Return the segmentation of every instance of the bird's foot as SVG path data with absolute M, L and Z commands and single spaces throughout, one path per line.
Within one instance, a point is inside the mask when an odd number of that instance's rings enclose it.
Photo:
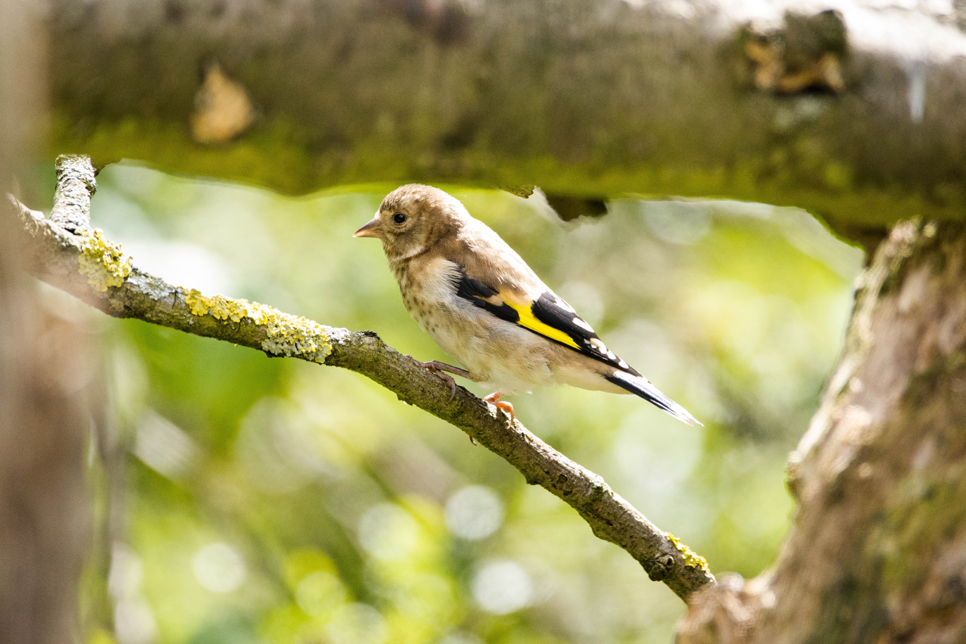
M 484 401 L 493 405 L 504 412 L 509 417 L 511 424 L 515 421 L 515 415 L 513 407 L 511 403 L 504 401 L 498 401 L 504 394 L 499 392 L 495 392 L 483 398 Z
M 471 380 L 475 380 L 471 373 L 465 370 L 436 360 L 425 362 L 413 359 L 419 364 L 442 379 L 451 386 L 451 394 L 449 401 L 453 400 L 456 393 L 457 385 L 454 379 L 447 372 L 452 373 Z

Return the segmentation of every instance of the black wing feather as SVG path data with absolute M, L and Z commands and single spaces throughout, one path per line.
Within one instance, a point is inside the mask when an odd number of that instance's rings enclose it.
M 534 333 L 608 365 L 634 375 L 640 374 L 607 349 L 593 330 L 564 302 L 551 292 L 547 291 L 531 304 L 531 312 L 538 321 L 565 334 L 574 341 L 577 347 L 558 341 L 525 326 L 520 325 Z M 452 279 L 458 296 L 504 320 L 516 324 L 520 324 L 520 316 L 517 310 L 503 302 L 498 290 L 466 275 L 466 267 L 460 266 Z M 496 304 L 492 301 L 495 295 L 500 304 Z
M 496 290 L 489 287 L 478 280 L 468 277 L 464 267 L 460 266 L 459 271 L 453 281 L 458 296 L 467 300 L 475 306 L 482 308 L 502 319 L 515 324 L 519 322 L 520 318 L 518 312 L 506 304 L 496 305 L 486 300 L 498 294 Z
M 535 317 L 540 321 L 567 334 L 580 347 L 579 352 L 587 356 L 631 374 L 636 375 L 641 375 L 607 348 L 588 324 L 567 305 L 563 306 L 557 303 L 562 301 L 556 295 L 547 290 L 532 304 L 531 309 Z

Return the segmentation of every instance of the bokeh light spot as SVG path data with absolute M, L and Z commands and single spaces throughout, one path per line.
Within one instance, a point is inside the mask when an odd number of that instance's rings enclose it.
M 446 504 L 445 512 L 447 526 L 453 534 L 468 540 L 477 540 L 487 537 L 498 529 L 503 522 L 504 514 L 504 509 L 502 501 L 493 490 L 488 487 L 479 485 L 474 485 L 460 489 L 450 497 Z
M 246 577 L 246 570 L 244 562 L 238 552 L 226 544 L 222 543 L 212 543 L 200 549 L 193 559 L 193 572 L 198 582 L 205 588 L 213 592 L 222 593 L 230 592 L 239 587 Z
M 115 634 L 120 644 L 147 644 L 155 640 L 157 633 L 156 622 L 150 607 L 143 598 L 123 598 L 115 604 L 114 619 Z
M 346 590 L 341 581 L 333 574 L 321 570 L 308 575 L 300 581 L 295 591 L 296 601 L 303 611 L 310 615 L 322 615 L 331 610 L 345 601 L 347 594 Z
M 385 620 L 377 610 L 367 604 L 353 603 L 341 606 L 334 613 L 326 631 L 329 641 L 333 644 L 381 644 L 386 641 L 387 631 Z
M 143 462 L 156 471 L 172 479 L 178 479 L 193 465 L 199 454 L 199 450 L 192 439 L 178 426 L 149 409 L 145 414 L 137 429 L 134 452 Z
M 471 586 L 473 595 L 480 607 L 488 612 L 499 615 L 511 613 L 529 605 L 532 599 L 533 589 L 530 577 L 523 567 L 514 562 L 505 560 L 494 560 L 485 564 L 474 576 Z
M 648 201 L 640 202 L 647 225 L 661 240 L 674 244 L 685 245 L 695 244 L 709 232 L 711 220 L 707 207 L 700 203 L 690 203 L 675 201 Z
M 417 543 L 419 535 L 419 527 L 413 518 L 404 510 L 397 505 L 386 503 L 374 506 L 363 515 L 359 525 L 359 540 L 364 549 L 377 558 L 387 560 L 399 559 L 410 553 Z

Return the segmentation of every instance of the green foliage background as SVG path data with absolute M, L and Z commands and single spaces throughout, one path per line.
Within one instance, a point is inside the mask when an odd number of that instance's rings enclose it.
M 354 373 L 287 360 L 153 326 L 90 313 L 105 349 L 102 370 L 108 404 L 97 416 L 89 468 L 94 527 L 81 596 L 87 641 L 132 643 L 509 644 L 669 642 L 684 605 L 619 549 L 596 539 L 573 511 L 449 425 L 396 400 L 393 395 Z M 502 193 L 444 186 L 518 251 L 547 283 L 575 307 L 615 351 L 706 424 L 690 429 L 636 398 L 570 389 L 544 390 L 514 398 L 517 415 L 527 427 L 574 460 L 602 475 L 619 494 L 708 559 L 713 571 L 755 575 L 774 559 L 793 509 L 783 483 L 784 459 L 806 427 L 840 347 L 862 254 L 833 238 L 805 212 L 742 203 L 615 200 L 604 217 L 562 225 L 537 196 L 526 200 Z M 92 218 L 144 268 L 178 285 L 259 301 L 333 326 L 375 330 L 391 345 L 423 360 L 448 359 L 407 316 L 377 241 L 351 238 L 393 186 L 360 186 L 299 200 L 252 189 L 190 181 L 131 166 L 110 166 L 100 176 Z

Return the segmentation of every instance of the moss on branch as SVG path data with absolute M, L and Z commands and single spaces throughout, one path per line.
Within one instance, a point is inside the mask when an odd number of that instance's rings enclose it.
M 910 68 L 887 46 L 873 52 L 854 46 L 848 24 L 836 23 L 831 44 L 789 56 L 807 19 L 787 17 L 781 69 L 796 77 L 813 62 L 828 72 L 827 55 L 835 56 L 835 82 L 797 83 L 747 83 L 748 51 L 737 45 L 747 35 L 740 24 L 726 31 L 712 3 L 686 19 L 659 3 L 561 1 L 559 6 L 496 0 L 457 13 L 458 38 L 408 22 L 408 16 L 384 4 L 358 1 L 259 4 L 224 15 L 220 0 L 189 2 L 172 18 L 161 0 L 110 0 L 89 0 L 79 12 L 75 0 L 55 0 L 51 15 L 53 108 L 51 149 L 84 152 L 100 163 L 129 157 L 171 172 L 222 178 L 300 194 L 353 183 L 423 181 L 499 186 L 539 185 L 547 194 L 613 198 L 629 194 L 739 199 L 806 208 L 853 238 L 917 214 L 930 219 L 962 219 L 966 210 L 966 146 L 949 144 L 966 136 L 961 110 L 966 74 L 956 60 L 929 63 L 921 114 L 909 106 Z M 251 104 L 231 136 L 200 140 L 194 128 L 199 104 L 208 104 L 212 64 Z M 840 20 L 826 12 L 817 23 Z

